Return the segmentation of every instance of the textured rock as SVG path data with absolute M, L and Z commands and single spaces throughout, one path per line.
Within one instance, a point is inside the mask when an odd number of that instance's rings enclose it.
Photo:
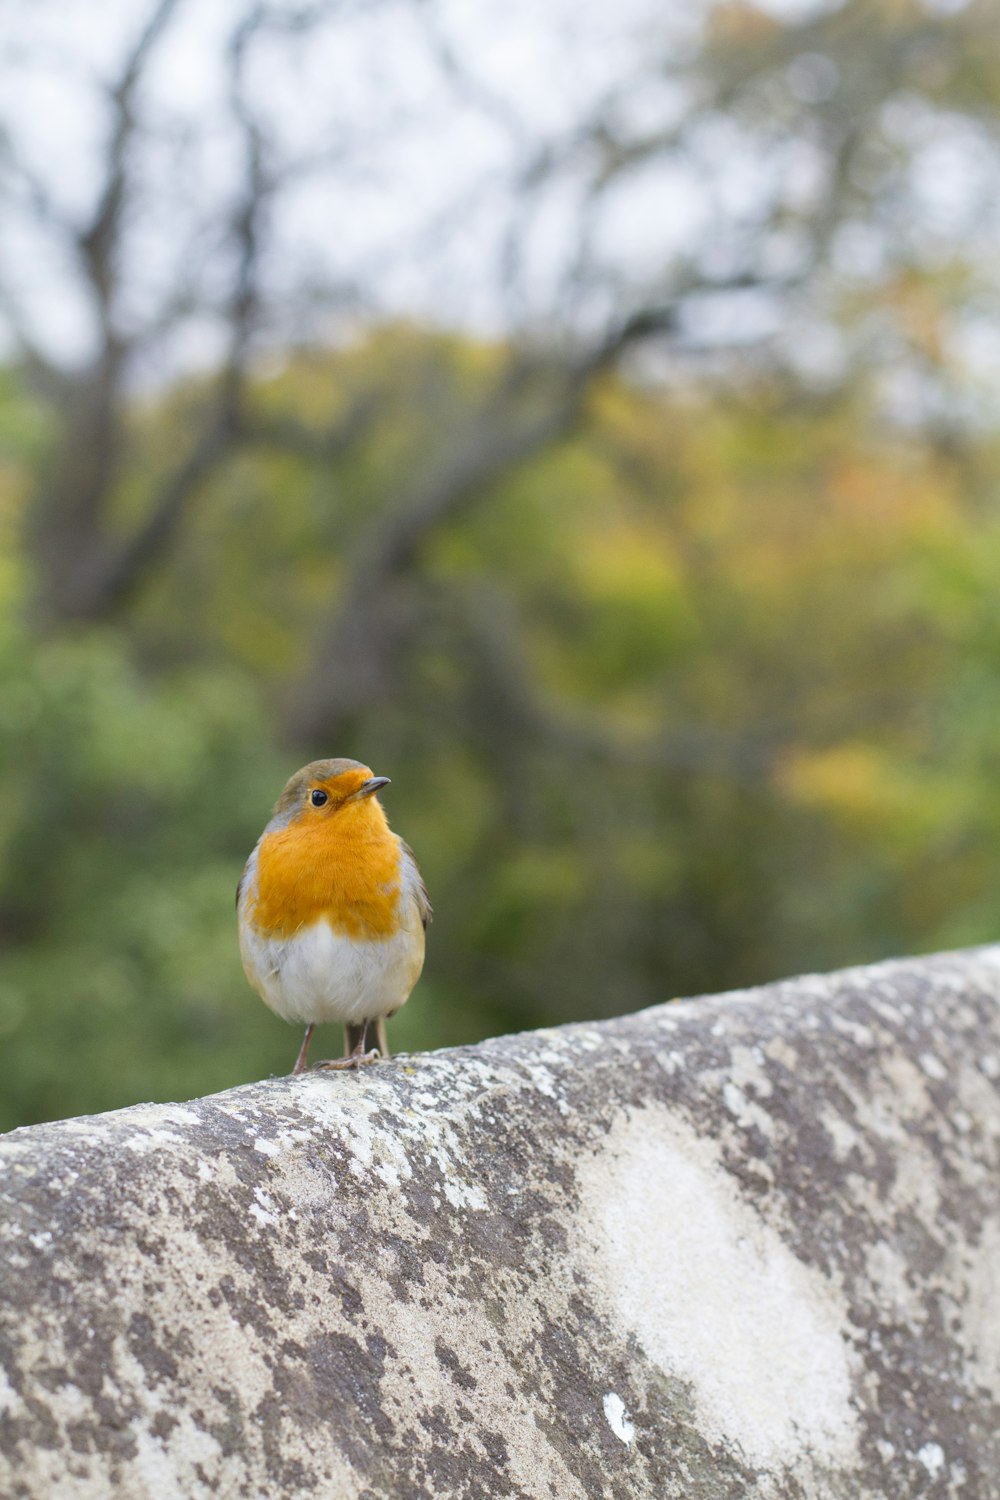
M 1000 1496 L 1000 949 L 800 979 L 745 993 L 659 1007 L 625 1020 L 503 1039 L 474 1048 L 395 1061 L 364 1073 L 271 1080 L 190 1104 L 141 1107 L 17 1132 L 0 1141 L 0 1492 L 6 1497 L 401 1497 L 627 1497 L 632 1500 L 756 1497 L 974 1497 Z

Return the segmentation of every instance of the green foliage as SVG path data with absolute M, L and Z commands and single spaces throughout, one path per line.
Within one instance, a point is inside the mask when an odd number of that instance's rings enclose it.
M 609 382 L 576 438 L 521 469 L 438 532 L 410 581 L 418 622 L 391 702 L 352 727 L 349 744 L 282 748 L 286 692 L 307 661 L 318 611 L 342 588 L 344 561 L 364 525 L 393 502 L 447 403 L 470 405 L 491 365 L 490 349 L 394 329 L 327 361 L 294 362 L 259 388 L 271 411 L 325 412 L 389 370 L 395 386 L 370 434 L 329 462 L 242 452 L 204 493 L 169 563 L 118 625 L 45 634 L 29 625 L 30 567 L 13 547 L 0 575 L 0 1111 L 4 1126 L 152 1098 L 196 1094 L 289 1067 L 299 1040 L 246 987 L 237 956 L 232 898 L 239 871 L 286 776 L 311 753 L 356 754 L 393 779 L 389 815 L 418 851 L 436 906 L 426 977 L 391 1032 L 400 1050 L 470 1040 L 496 1030 L 611 1014 L 672 996 L 993 936 L 1000 874 L 1000 719 L 996 712 L 997 454 L 988 443 L 954 452 L 874 430 L 861 396 L 809 410 L 764 385 L 722 404 Z M 44 429 L 12 382 L 0 386 L 0 428 L 10 457 L 0 472 L 0 520 L 14 539 L 45 444 Z M 166 458 L 184 392 L 135 416 L 135 467 L 122 481 L 126 509 Z
M 0 1030 L 4 1047 L 2 1097 L 5 1124 L 224 1085 L 266 1068 L 269 1030 L 277 1067 L 283 1058 L 277 1025 L 245 1001 L 230 930 L 235 878 L 282 772 L 276 759 L 260 741 L 260 706 L 251 685 L 232 673 L 198 666 L 151 683 L 142 680 L 113 635 L 98 633 L 37 643 L 8 618 L 0 642 L 0 774 L 3 813 L 0 822 Z

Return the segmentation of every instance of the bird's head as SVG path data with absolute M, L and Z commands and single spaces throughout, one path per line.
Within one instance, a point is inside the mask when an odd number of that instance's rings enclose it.
M 389 784 L 389 777 L 374 776 L 370 768 L 354 760 L 340 758 L 315 761 L 300 769 L 289 779 L 274 809 L 273 822 L 283 825 L 301 821 L 312 823 L 331 818 L 346 807 L 369 803 L 383 786 Z

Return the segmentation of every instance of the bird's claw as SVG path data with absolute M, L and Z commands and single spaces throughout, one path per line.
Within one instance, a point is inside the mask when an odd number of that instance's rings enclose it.
M 319 1061 L 312 1065 L 311 1071 L 320 1070 L 341 1070 L 358 1069 L 364 1064 L 369 1064 L 381 1059 L 381 1052 L 376 1047 L 366 1052 L 355 1051 L 346 1057 Z

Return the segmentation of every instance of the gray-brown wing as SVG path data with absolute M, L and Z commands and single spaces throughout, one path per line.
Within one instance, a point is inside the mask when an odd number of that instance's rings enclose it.
M 411 860 L 417 879 L 416 884 L 416 893 L 418 909 L 423 926 L 425 930 L 432 919 L 433 911 L 429 896 L 412 849 L 401 837 L 399 841 L 404 854 Z
M 236 888 L 236 908 L 238 912 L 243 891 L 246 884 L 251 875 L 252 868 L 254 865 L 257 852 L 257 848 L 255 847 L 245 864 Z

